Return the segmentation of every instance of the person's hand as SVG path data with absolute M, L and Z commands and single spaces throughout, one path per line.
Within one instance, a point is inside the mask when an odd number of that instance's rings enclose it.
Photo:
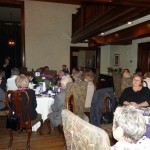
M 135 107 L 139 107 L 139 105 L 135 102 L 130 102 L 130 106 L 131 105 Z

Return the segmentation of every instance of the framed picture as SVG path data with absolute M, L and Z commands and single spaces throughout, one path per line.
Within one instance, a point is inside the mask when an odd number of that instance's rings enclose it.
M 118 54 L 114 54 L 114 66 L 119 66 L 120 62 L 120 55 Z

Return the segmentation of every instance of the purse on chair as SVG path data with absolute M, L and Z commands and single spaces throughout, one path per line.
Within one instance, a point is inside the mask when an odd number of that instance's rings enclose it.
M 20 127 L 20 121 L 19 116 L 17 116 L 13 111 L 11 114 L 10 112 L 7 116 L 6 124 L 6 128 L 13 129 L 11 130 L 18 131 Z
M 109 124 L 113 122 L 113 114 L 111 106 L 111 101 L 110 97 L 106 97 L 106 100 L 104 102 L 104 106 L 105 110 L 102 114 L 101 120 L 101 124 Z

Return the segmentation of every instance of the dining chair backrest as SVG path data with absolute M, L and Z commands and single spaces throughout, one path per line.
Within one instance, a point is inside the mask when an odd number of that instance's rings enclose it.
M 84 150 L 82 149 L 97 150 L 109 150 L 110 148 L 110 143 L 109 138 L 106 132 L 102 129 L 94 126 L 85 121 L 70 111 L 66 109 L 65 108 L 62 112 L 62 117 L 63 127 L 66 143 L 67 150 L 73 150 L 77 149 Z
M 10 114 L 12 114 L 14 111 L 15 113 L 19 118 L 20 122 L 20 130 L 25 129 L 26 129 L 28 134 L 26 147 L 30 149 L 30 139 L 32 132 L 32 126 L 36 124 L 36 123 L 40 121 L 42 126 L 43 122 L 41 118 L 41 115 L 38 115 L 35 120 L 31 121 L 30 116 L 30 109 L 29 111 L 30 99 L 28 93 L 24 90 L 20 90 L 12 91 L 14 90 L 10 90 L 6 92 L 6 96 L 5 101 L 6 105 L 8 108 Z M 13 142 L 13 136 L 12 129 L 9 128 L 10 141 L 8 146 L 11 147 Z M 27 121 L 24 120 L 23 115 L 24 111 L 25 112 L 27 117 Z M 26 103 L 25 109 L 23 112 L 23 105 L 21 104 L 25 104 Z M 22 95 L 25 95 L 26 98 L 22 99 Z M 26 102 L 23 102 L 23 100 L 26 100 Z
M 74 107 L 73 105 L 74 111 L 74 113 L 82 118 L 85 111 L 85 103 L 87 91 L 87 88 L 88 82 L 81 82 L 77 83 L 71 83 L 67 84 L 66 91 L 66 102 L 70 96 L 71 95 L 73 95 L 74 103 Z
M 116 100 L 117 98 L 118 100 L 121 95 L 121 74 L 119 73 L 114 72 L 112 73 L 114 86 L 115 96 Z
M 121 78 L 121 92 L 123 92 L 125 88 L 132 87 L 132 77 L 128 78 Z

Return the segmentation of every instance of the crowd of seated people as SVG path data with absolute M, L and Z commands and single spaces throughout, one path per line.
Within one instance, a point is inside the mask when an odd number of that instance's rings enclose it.
M 86 99 L 85 102 L 85 106 L 86 108 L 90 108 L 94 93 L 95 89 L 96 89 L 94 84 L 93 81 L 95 77 L 95 75 L 92 70 L 85 73 L 83 71 L 82 74 L 80 69 L 76 67 L 72 69 L 71 76 L 68 70 L 66 65 L 62 65 L 62 69 L 55 78 L 55 85 L 61 87 L 62 91 L 55 96 L 54 100 L 54 104 L 51 106 L 52 112 L 50 115 L 50 118 L 51 130 L 61 124 L 61 114 L 63 107 L 64 109 L 65 101 L 65 91 L 67 83 L 74 81 L 75 83 L 84 82 L 82 81 L 88 82 Z M 119 105 L 131 105 L 135 107 L 146 107 L 150 106 L 150 91 L 147 87 L 143 87 L 143 77 L 138 72 L 133 75 L 132 87 L 126 88 L 122 93 L 120 98 L 119 99 Z M 7 87 L 6 90 L 26 90 L 29 95 L 32 105 L 31 103 L 30 111 L 31 119 L 35 119 L 37 117 L 36 106 L 37 106 L 36 101 L 35 91 L 31 89 L 27 88 L 29 87 L 29 82 L 31 82 L 35 84 L 37 84 L 36 78 L 34 72 L 29 72 L 25 75 L 21 74 L 19 76 L 19 69 L 17 68 L 11 68 L 11 77 L 7 79 L 7 83 L 6 83 Z M 114 138 L 118 140 L 118 142 L 115 146 L 110 149 L 114 150 L 120 148 L 121 143 L 120 139 L 123 139 L 125 146 L 130 147 L 134 146 L 135 145 L 130 146 L 133 142 L 135 144 L 141 137 L 145 131 L 145 128 L 143 124 L 140 131 L 140 132 L 137 138 L 135 139 L 134 139 L 130 137 L 130 133 L 127 134 L 126 127 L 122 126 L 121 122 L 123 119 L 125 123 L 127 118 L 123 118 L 124 113 L 125 113 L 127 109 L 130 117 L 130 112 L 136 113 L 137 117 L 138 118 L 134 117 L 134 121 L 136 121 L 136 119 L 141 119 L 141 123 L 142 121 L 141 116 L 137 113 L 136 109 L 132 107 L 125 107 L 117 108 L 117 109 L 114 116 L 114 127 L 113 125 Z M 5 96 L 5 92 L 2 87 L 2 73 L 0 73 L 0 100 L 5 98 L 3 96 L 4 94 Z M 124 69 L 122 73 L 122 77 L 125 78 L 129 78 L 132 76 L 131 75 L 128 69 Z M 40 73 L 48 73 L 49 71 L 49 67 L 45 66 L 43 70 L 40 70 Z M 145 80 L 150 78 L 149 74 L 148 73 L 144 76 Z M 0 106 L 0 110 L 6 109 L 5 108 L 5 106 Z M 120 120 L 120 115 L 122 115 L 122 120 L 118 123 L 118 120 Z M 137 134 L 137 132 L 135 129 L 135 134 Z M 123 133 L 121 135 L 117 132 Z M 117 134 L 119 134 L 119 138 Z M 26 117 L 23 118 L 26 119 Z M 6 78 L 5 81 L 6 82 Z

